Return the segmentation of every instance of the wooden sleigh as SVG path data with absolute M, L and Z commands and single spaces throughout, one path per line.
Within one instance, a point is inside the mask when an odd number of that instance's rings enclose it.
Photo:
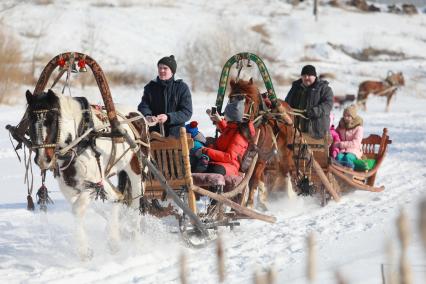
M 262 214 L 246 207 L 245 202 L 248 189 L 248 183 L 253 171 L 257 158 L 256 156 L 246 173 L 241 173 L 241 176 L 235 177 L 225 177 L 219 174 L 199 173 L 192 173 L 190 163 L 189 151 L 193 146 L 193 141 L 186 132 L 185 128 L 181 128 L 180 133 L 180 138 L 156 136 L 151 138 L 150 147 L 151 159 L 158 169 L 166 179 L 169 186 L 178 194 L 191 210 L 195 214 L 200 218 L 206 229 L 217 229 L 218 226 L 227 226 L 232 227 L 239 224 L 237 219 L 256 219 L 271 223 L 276 221 L 275 217 Z M 161 207 L 149 205 L 151 214 L 161 217 L 172 215 L 176 216 L 179 221 L 181 230 L 184 236 L 191 230 L 191 223 L 186 220 L 184 214 L 178 213 L 178 208 L 171 203 L 166 206 Z M 149 174 L 145 190 L 145 199 L 159 205 L 158 199 L 167 202 L 167 196 L 160 181 L 154 175 Z M 206 196 L 211 200 L 215 200 L 217 203 L 206 210 L 200 210 L 200 200 L 202 196 Z
M 330 196 L 336 201 L 340 201 L 340 194 L 342 191 L 338 181 L 342 182 L 353 188 L 363 190 L 374 192 L 379 192 L 384 190 L 384 186 L 378 187 L 374 185 L 377 173 L 385 157 L 388 145 L 393 142 L 389 139 L 387 128 L 384 128 L 382 135 L 373 134 L 362 140 L 362 149 L 365 158 L 376 160 L 375 166 L 371 170 L 365 171 L 356 171 L 338 164 L 329 157 L 328 150 L 331 143 L 328 139 L 314 139 L 304 134 L 297 134 L 293 146 L 294 157 L 296 168 L 296 174 L 293 178 L 298 186 L 299 189 L 304 186 L 310 190 L 310 193 L 305 190 L 304 194 L 308 194 L 319 193 L 321 196 L 322 204 L 325 205 Z M 308 182 L 301 182 L 301 174 L 303 178 L 307 178 Z
M 372 134 L 362 140 L 362 145 L 363 155 L 365 158 L 377 160 L 375 166 L 370 170 L 362 172 L 353 170 L 333 162 L 331 163 L 329 168 L 332 173 L 349 185 L 358 189 L 376 192 L 384 191 L 384 186 L 377 187 L 374 185 L 377 173 L 385 157 L 388 145 L 393 142 L 389 138 L 387 128 L 384 127 L 382 137 L 376 134 Z

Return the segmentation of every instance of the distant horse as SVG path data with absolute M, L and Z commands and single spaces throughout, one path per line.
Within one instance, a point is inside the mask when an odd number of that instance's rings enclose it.
M 95 132 L 90 132 L 90 128 L 107 130 L 109 126 L 108 120 L 102 112 L 91 107 L 85 98 L 63 97 L 50 90 L 38 95 L 33 95 L 27 90 L 26 97 L 28 105 L 27 111 L 31 146 L 35 154 L 35 162 L 42 171 L 53 170 L 61 191 L 72 206 L 72 211 L 76 218 L 76 233 L 79 245 L 78 250 L 81 258 L 86 259 L 92 257 L 92 251 L 89 246 L 83 222 L 86 211 L 91 201 L 98 198 L 112 200 L 112 213 L 107 217 L 110 249 L 114 251 L 118 249 L 119 233 L 119 203 L 115 202 L 126 196 L 131 196 L 128 200 L 131 206 L 137 208 L 139 204 L 139 198 L 144 192 L 144 185 L 141 179 L 141 168 L 133 151 L 129 151 L 129 145 L 123 141 L 102 135 L 103 131 Z M 108 177 L 118 174 L 119 183 L 118 190 L 109 182 Z M 137 138 L 128 124 L 122 124 L 124 129 L 129 133 L 132 138 Z M 123 113 L 129 114 L 128 110 L 122 109 Z M 143 129 L 142 133 L 147 133 L 147 129 Z M 146 137 L 140 137 L 144 142 Z
M 396 73 L 389 71 L 387 78 L 383 81 L 365 81 L 360 84 L 359 87 L 357 99 L 357 103 L 366 111 L 366 102 L 369 94 L 379 96 L 383 96 L 387 98 L 386 107 L 385 111 L 388 112 L 391 99 L 395 95 L 396 91 L 399 86 L 405 86 L 405 81 L 402 72 Z
M 236 98 L 240 99 L 241 95 L 245 100 L 245 108 L 244 112 L 247 119 L 254 121 L 256 131 L 260 133 L 257 145 L 259 156 L 252 176 L 249 183 L 249 195 L 247 203 L 248 207 L 253 207 L 256 189 L 260 189 L 260 206 L 265 205 L 265 198 L 266 194 L 264 186 L 265 180 L 271 180 L 271 177 L 265 177 L 265 171 L 267 164 L 271 164 L 274 169 L 275 174 L 271 183 L 271 188 L 279 182 L 283 182 L 279 186 L 291 185 L 289 172 L 294 166 L 292 158 L 292 153 L 287 146 L 291 140 L 293 128 L 292 126 L 293 120 L 292 116 L 287 113 L 292 110 L 288 104 L 278 99 L 277 111 L 273 112 L 270 109 L 270 102 L 268 98 L 262 96 L 251 78 L 249 81 L 241 80 L 236 81 L 232 79 L 230 82 L 231 90 L 229 97 L 230 102 Z M 292 192 L 292 188 L 284 188 Z M 272 191 L 272 188 L 267 189 Z

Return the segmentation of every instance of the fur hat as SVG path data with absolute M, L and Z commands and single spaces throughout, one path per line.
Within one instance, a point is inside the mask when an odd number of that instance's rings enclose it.
M 198 130 L 198 122 L 196 121 L 191 121 L 190 123 L 185 126 L 187 133 L 190 133 L 192 138 L 195 140 L 200 142 L 204 144 L 206 143 L 206 139 L 202 133 Z
M 171 69 L 172 73 L 174 74 L 176 73 L 177 65 L 177 64 L 175 60 L 174 55 L 170 55 L 162 58 L 158 61 L 157 66 L 160 64 L 163 64 L 167 66 Z
M 239 101 L 230 102 L 227 104 L 224 111 L 225 117 L 228 121 L 241 122 L 243 121 L 244 107 L 244 100 L 237 100 Z
M 302 68 L 301 75 L 301 76 L 306 75 L 311 75 L 316 77 L 317 75 L 315 67 L 312 65 L 306 65 Z
M 357 114 L 357 110 L 355 105 L 351 105 L 346 108 L 345 108 L 343 113 L 344 115 L 347 114 L 351 116 L 352 118 L 352 120 L 348 123 L 345 121 L 343 117 L 341 119 L 339 123 L 339 127 L 340 127 L 348 129 L 352 129 L 358 126 L 362 126 L 363 124 L 363 119 Z
M 348 107 L 344 109 L 344 114 L 349 114 L 352 118 L 356 118 L 357 116 L 357 109 L 355 105 L 352 105 L 348 106 Z

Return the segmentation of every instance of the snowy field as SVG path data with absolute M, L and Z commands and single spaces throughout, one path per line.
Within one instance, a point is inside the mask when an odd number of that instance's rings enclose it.
M 331 202 L 325 207 L 319 206 L 319 200 L 308 197 L 299 197 L 294 200 L 280 199 L 271 202 L 269 213 L 277 217 L 277 222 L 273 225 L 246 219 L 234 231 L 222 230 L 227 274 L 226 283 L 252 283 L 254 271 L 265 272 L 271 265 L 277 273 L 277 283 L 305 283 L 306 236 L 312 232 L 316 235 L 317 263 L 317 283 L 337 283 L 334 274 L 338 270 L 349 283 L 381 283 L 380 265 L 391 266 L 385 256 L 385 246 L 390 241 L 394 244 L 395 254 L 399 254 L 395 221 L 402 207 L 407 211 L 413 235 L 409 250 L 415 283 L 424 283 L 426 272 L 425 255 L 417 231 L 418 203 L 426 197 L 426 71 L 426 15 L 404 16 L 385 13 L 366 14 L 347 8 L 320 7 L 319 21 L 315 22 L 309 2 L 295 8 L 280 1 L 240 1 L 233 3 L 226 1 L 163 1 L 157 6 L 155 1 L 107 1 L 111 6 L 93 5 L 102 1 L 56 1 L 49 5 L 36 5 L 28 1 L 2 14 L 2 21 L 21 41 L 25 49 L 32 50 L 36 42 L 24 34 L 41 27 L 45 30 L 39 50 L 47 59 L 61 52 L 83 48 L 80 36 L 87 31 L 87 20 L 95 24 L 98 45 L 91 54 L 105 70 L 140 70 L 154 77 L 155 64 L 162 55 L 182 54 L 185 45 L 179 43 L 198 33 L 219 25 L 223 18 L 244 34 L 254 25 L 265 24 L 276 60 L 266 64 L 270 72 L 296 79 L 303 64 L 313 63 L 321 73 L 333 73 L 336 78 L 328 79 L 336 94 L 356 93 L 357 85 L 364 79 L 384 79 L 388 70 L 404 72 L 406 85 L 398 90 L 388 113 L 384 113 L 385 99 L 369 98 L 367 112 L 359 112 L 365 123 L 365 134 L 380 133 L 386 126 L 393 141 L 375 183 L 387 186 L 383 193 L 355 191 L 344 194 L 340 203 Z M 202 249 L 189 248 L 180 239 L 174 222 L 144 216 L 142 234 L 131 239 L 126 233 L 135 213 L 123 208 L 122 220 L 125 227 L 119 253 L 111 254 L 106 246 L 105 221 L 94 210 L 108 210 L 108 205 L 96 203 L 88 213 L 86 223 L 95 258 L 82 263 L 76 252 L 73 217 L 69 205 L 65 202 L 52 177 L 48 175 L 47 186 L 55 203 L 47 213 L 26 211 L 26 186 L 23 182 L 25 170 L 12 149 L 7 132 L 3 131 L 0 141 L 0 215 L 0 283 L 179 283 L 179 257 L 184 252 L 188 259 L 188 283 L 218 283 L 214 243 Z M 215 93 L 195 92 L 193 96 L 194 112 L 193 119 L 198 120 L 204 134 L 214 134 L 204 110 L 215 103 Z M 22 86 L 15 106 L 0 106 L 0 128 L 18 122 L 25 110 L 24 91 L 35 86 Z M 358 61 L 334 45 L 355 52 L 370 47 L 404 53 L 404 58 L 380 57 L 373 61 Z M 146 81 L 131 87 L 111 86 L 114 101 L 135 106 L 139 103 L 142 88 Z M 72 95 L 86 94 L 94 104 L 102 99 L 93 86 L 81 91 L 76 85 L 72 90 Z M 282 99 L 289 89 L 289 84 L 274 85 Z M 37 169 L 34 168 L 36 190 L 40 185 Z M 342 110 L 335 110 L 336 119 L 341 116 Z M 185 64 L 177 58 L 178 68 Z M 232 50 L 230 55 L 244 50 Z

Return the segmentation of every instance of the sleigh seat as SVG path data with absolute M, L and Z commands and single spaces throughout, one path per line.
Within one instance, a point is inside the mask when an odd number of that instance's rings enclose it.
M 180 138 L 170 137 L 163 137 L 155 134 L 151 135 L 150 148 L 151 159 L 156 166 L 165 177 L 169 186 L 174 190 L 181 192 L 187 192 L 190 197 L 188 199 L 190 204 L 190 208 L 195 212 L 196 208 L 195 204 L 197 197 L 191 190 L 193 185 L 216 192 L 221 193 L 228 198 L 232 198 L 242 193 L 245 194 L 247 184 L 250 177 L 243 173 L 238 176 L 224 176 L 220 174 L 210 173 L 192 173 L 190 164 L 189 151 L 193 146 L 193 141 L 189 134 L 186 133 L 185 128 L 181 128 Z M 145 197 L 148 199 L 164 199 L 165 197 L 163 188 L 160 182 L 150 173 L 145 184 Z M 251 168 L 250 176 L 253 170 Z
M 384 128 L 382 135 L 372 134 L 362 140 L 363 160 L 375 160 L 375 164 L 372 169 L 363 171 L 356 171 L 341 165 L 334 161 L 330 164 L 330 171 L 347 183 L 360 189 L 377 192 L 384 190 L 384 186 L 378 187 L 374 187 L 376 176 L 379 169 L 385 157 L 388 145 L 393 142 L 389 138 L 387 128 Z

